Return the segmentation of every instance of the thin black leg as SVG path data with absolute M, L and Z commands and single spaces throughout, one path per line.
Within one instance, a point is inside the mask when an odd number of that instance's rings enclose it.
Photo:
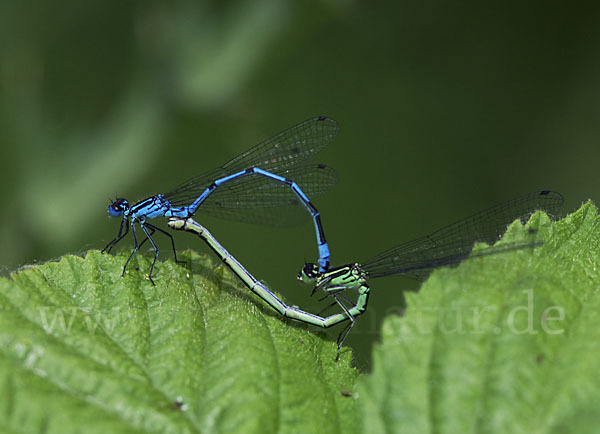
M 141 249 L 142 247 L 148 239 L 149 238 L 144 238 L 144 239 L 140 244 L 139 248 Z M 155 231 L 152 228 L 150 234 L 151 235 L 153 235 Z M 145 225 L 148 226 L 148 224 Z
M 355 320 L 345 305 L 339 300 L 338 296 L 334 295 L 334 298 L 338 304 L 344 311 L 348 317 L 350 321 L 348 325 L 342 330 L 338 336 L 337 343 L 337 350 L 336 361 L 340 360 L 339 359 L 340 351 L 343 344 L 355 322 Z
M 175 261 L 177 263 L 187 265 L 187 261 L 181 261 L 177 259 L 176 248 L 175 249 L 174 239 L 170 233 L 156 226 L 147 223 L 144 225 L 154 231 L 150 234 L 154 234 L 155 230 L 160 232 L 170 238 Z
M 349 288 L 346 286 L 340 285 L 338 286 L 328 286 L 327 289 L 326 295 L 325 295 L 318 301 L 322 301 L 329 297 L 331 297 L 336 295 L 347 290 Z
M 357 307 L 350 299 L 339 293 L 343 290 L 339 290 L 332 293 L 327 294 L 322 298 L 318 301 L 322 301 L 329 297 L 334 297 L 335 301 L 322 309 L 317 315 L 321 316 L 324 313 L 332 307 L 336 305 L 340 305 L 343 309 L 349 316 L 349 312 L 345 306 L 345 305 L 341 304 L 340 299 L 353 307 Z
M 338 294 L 338 297 L 347 303 L 353 306 L 354 307 L 356 307 L 356 305 L 349 299 L 343 295 L 342 294 Z
M 131 227 L 133 235 L 134 241 L 134 248 L 128 259 L 125 264 L 123 269 L 122 276 L 125 274 L 125 271 L 129 263 L 139 248 L 134 222 L 132 220 L 131 225 Z
M 148 278 L 154 286 L 154 282 L 151 276 L 159 254 L 159 249 L 151 236 L 157 231 L 162 233 L 170 238 L 175 260 L 177 263 L 187 265 L 187 262 L 178 260 L 175 247 L 174 240 L 171 234 L 164 230 L 149 223 L 139 224 L 146 236 L 140 244 L 138 241 L 134 221 L 130 222 L 124 219 L 123 219 L 121 223 L 117 237 L 110 242 L 101 252 L 109 251 L 122 239 L 127 235 L 131 225 L 131 228 L 134 240 L 134 248 L 124 265 L 122 275 L 124 275 L 127 267 L 136 252 L 146 243 L 149 239 L 155 251 L 155 255 Z
M 325 307 L 316 314 L 319 316 L 320 316 L 332 307 L 338 304 L 335 300 L 334 302 Z M 320 300 L 318 301 L 323 301 L 321 300 Z
M 159 255 L 159 250 L 156 244 L 152 238 L 151 235 L 146 228 L 146 224 L 140 224 L 140 226 L 143 231 L 155 250 L 155 254 L 153 262 L 151 266 L 150 271 L 148 277 L 153 286 L 155 284 L 151 276 L 156 262 Z
M 354 316 L 350 313 L 348 309 L 339 298 L 339 297 L 335 295 L 333 296 L 337 304 L 341 307 L 344 312 L 348 317 L 351 321 L 354 321 Z
M 130 225 L 126 224 L 126 219 L 122 219 L 121 223 L 117 237 L 107 244 L 103 250 L 102 249 L 102 253 L 106 252 L 109 253 L 112 249 L 120 240 L 126 236 L 129 230 L 129 226 Z M 125 231 L 123 234 L 123 228 L 125 224 Z
M 172 235 L 158 227 L 155 226 L 147 223 L 146 222 L 144 227 L 149 228 L 151 237 L 157 231 L 158 231 L 164 234 L 170 238 L 172 246 L 175 259 L 176 262 L 187 266 L 187 262 L 185 261 L 181 261 L 177 259 L 176 251 L 173 238 Z M 140 244 L 139 248 L 141 249 L 145 242 L 149 240 L 148 239 L 147 236 Z
M 353 320 L 348 323 L 340 333 L 337 339 L 337 348 L 336 363 L 339 359 L 341 348 L 350 331 L 354 324 L 354 320 Z

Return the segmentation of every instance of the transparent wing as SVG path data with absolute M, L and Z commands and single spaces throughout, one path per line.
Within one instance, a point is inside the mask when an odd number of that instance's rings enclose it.
M 229 220 L 253 223 L 264 223 L 277 226 L 283 226 L 294 225 L 309 217 L 304 205 L 288 186 L 258 175 L 253 175 L 246 177 L 240 178 L 222 185 L 210 195 L 198 211 L 211 216 Z M 305 166 L 293 167 L 279 174 L 295 181 L 304 193 L 310 198 L 316 197 L 330 190 L 337 183 L 337 173 L 333 168 L 320 164 L 311 164 Z
M 335 138 L 339 130 L 337 122 L 331 118 L 320 116 L 303 122 L 285 130 L 255 146 L 218 168 L 189 180 L 180 185 L 165 195 L 172 205 L 177 206 L 189 205 L 215 180 L 254 166 L 285 177 L 293 167 L 306 162 Z M 247 183 L 248 178 L 244 177 L 232 183 L 237 183 L 236 191 L 242 204 L 250 193 L 256 188 L 256 184 Z M 216 206 L 223 201 L 213 200 L 202 205 L 201 210 L 210 207 L 210 203 Z M 270 200 L 265 202 L 274 207 L 276 198 L 283 195 L 273 195 Z M 221 186 L 211 196 L 220 196 Z M 265 178 L 264 183 L 278 184 L 276 182 Z M 233 196 L 231 190 L 227 196 L 231 200 Z M 284 200 L 277 205 L 285 206 Z M 259 202 L 253 206 L 260 207 Z M 302 189 L 307 188 L 301 185 Z
M 362 268 L 368 273 L 369 277 L 377 277 L 400 274 L 420 280 L 424 279 L 436 268 L 446 265 L 457 264 L 468 256 L 476 242 L 482 242 L 490 244 L 496 242 L 510 223 L 519 218 L 523 223 L 535 210 L 542 210 L 551 215 L 556 214 L 563 202 L 563 197 L 557 192 L 546 190 L 542 190 L 516 198 L 475 214 L 458 222 L 445 227 L 427 236 L 408 242 L 387 250 L 362 264 Z M 513 250 L 533 246 L 535 240 L 531 243 L 507 245 L 486 254 L 499 253 L 504 249 Z

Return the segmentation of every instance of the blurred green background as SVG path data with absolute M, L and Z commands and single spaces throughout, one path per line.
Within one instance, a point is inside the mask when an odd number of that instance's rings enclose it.
M 600 155 L 600 4 L 553 2 L 363 2 L 335 0 L 293 2 L 287 1 L 70 2 L 3 2 L 0 6 L 0 137 L 2 153 L 1 263 L 5 272 L 23 265 L 102 247 L 118 232 L 118 220 L 109 220 L 105 207 L 116 194 L 134 200 L 166 191 L 187 178 L 216 167 L 261 140 L 307 118 L 324 113 L 339 120 L 342 133 L 317 159 L 338 169 L 340 180 L 333 192 L 314 200 L 321 213 L 335 264 L 365 259 L 391 246 L 425 234 L 465 216 L 525 192 L 543 188 L 559 190 L 566 196 L 565 212 L 587 199 L 600 197 L 597 169 Z M 196 217 L 255 275 L 297 305 L 317 311 L 318 304 L 294 278 L 304 259 L 315 260 L 314 231 L 309 223 L 289 229 L 259 227 L 204 218 L 200 211 Z M 417 283 L 400 277 L 376 280 L 368 313 L 358 323 L 347 343 L 355 348 L 357 364 L 365 368 L 385 314 L 401 310 L 401 288 L 416 288 Z M 177 233 L 177 247 L 209 251 L 196 237 Z

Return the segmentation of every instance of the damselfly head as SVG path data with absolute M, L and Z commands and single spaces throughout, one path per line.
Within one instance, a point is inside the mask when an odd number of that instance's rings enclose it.
M 305 264 L 300 271 L 297 277 L 298 280 L 304 283 L 309 284 L 314 284 L 318 278 L 321 274 L 319 270 L 319 266 L 314 263 L 305 263 Z
M 118 217 L 122 215 L 126 209 L 128 209 L 129 205 L 128 201 L 126 199 L 122 198 L 116 198 L 109 206 L 107 211 L 110 216 L 114 217 Z

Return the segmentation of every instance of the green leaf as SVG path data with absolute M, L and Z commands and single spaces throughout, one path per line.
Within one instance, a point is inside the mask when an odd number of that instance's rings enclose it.
M 600 358 L 600 303 L 595 296 L 600 280 L 600 219 L 593 204 L 586 204 L 577 212 L 554 224 L 543 213 L 536 214 L 526 228 L 513 224 L 500 243 L 512 243 L 532 237 L 528 229 L 536 228 L 535 237 L 545 242 L 544 246 L 469 259 L 456 268 L 437 270 L 417 293 L 408 293 L 406 316 L 386 318 L 382 331 L 383 343 L 374 350 L 374 374 L 362 377 L 355 388 L 358 372 L 349 367 L 350 352 L 342 352 L 342 361 L 335 364 L 336 344 L 296 323 L 285 321 L 248 291 L 225 268 L 195 254 L 188 254 L 191 271 L 168 262 L 158 263 L 156 288 L 144 278 L 150 264 L 147 258 L 136 255 L 125 277 L 120 276 L 127 254 L 114 257 L 93 251 L 84 258 L 66 255 L 60 261 L 24 269 L 0 281 L 0 391 L 5 398 L 0 408 L 0 429 L 4 432 L 265 432 L 354 432 L 360 419 L 368 432 L 594 432 L 600 421 L 596 408 L 600 392 L 597 362 Z
M 343 395 L 344 390 L 353 390 L 358 371 L 349 367 L 350 352 L 335 364 L 336 347 L 334 343 L 300 325 L 283 320 L 247 290 L 222 265 L 215 269 L 211 259 L 190 253 L 187 257 L 191 270 L 166 262 L 157 264 L 155 287 L 145 277 L 150 264 L 147 258 L 137 254 L 123 278 L 120 273 L 128 255 L 111 256 L 91 250 L 85 257 L 65 256 L 58 261 L 23 269 L 0 281 L 0 426 L 1 432 L 94 433 L 283 432 L 355 432 L 356 420 L 355 400 Z
M 443 269 L 436 271 L 417 293 L 407 294 L 406 316 L 386 318 L 382 332 L 382 343 L 374 351 L 374 373 L 359 380 L 360 410 L 365 432 L 425 433 L 430 432 L 475 433 L 532 433 L 597 432 L 600 421 L 600 378 L 598 367 L 600 356 L 600 298 L 596 296 L 600 285 L 600 219 L 594 204 L 588 203 L 575 213 L 556 223 L 551 223 L 546 215 L 537 212 L 527 226 L 539 229 L 537 236 L 546 242 L 542 247 L 471 259 L 454 269 Z M 525 236 L 526 229 L 515 223 L 501 242 L 518 241 Z

